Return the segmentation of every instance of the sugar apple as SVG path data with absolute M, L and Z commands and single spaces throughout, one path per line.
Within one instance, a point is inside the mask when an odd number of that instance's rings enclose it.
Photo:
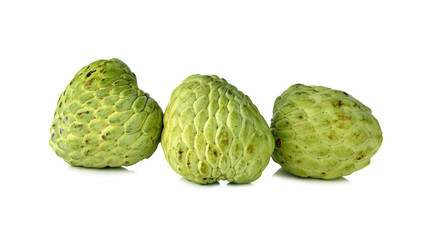
M 235 87 L 227 83 L 227 81 L 214 75 L 192 75 L 187 78 L 174 90 L 164 115 L 164 126 L 161 143 L 167 160 L 173 170 L 187 179 L 200 184 L 213 183 L 220 180 L 225 180 L 236 183 L 247 183 L 258 179 L 268 163 L 274 148 L 274 139 L 266 122 L 250 99 Z
M 51 136 L 49 142 L 51 147 L 58 156 L 62 158 L 70 165 L 97 168 L 127 166 L 131 165 L 151 156 L 156 149 L 160 140 L 160 135 L 162 128 L 162 110 L 155 100 L 138 88 L 135 74 L 131 72 L 127 65 L 118 59 L 98 60 L 82 68 L 76 75 L 59 98 L 50 131 Z
M 287 171 L 297 176 L 327 179 L 332 179 L 348 175 L 369 165 L 371 157 L 376 153 L 382 143 L 382 132 L 378 122 L 372 114 L 370 109 L 347 93 L 320 86 L 308 86 L 296 83 L 275 100 L 271 125 L 271 130 L 276 142 L 276 146 L 272 156 L 273 160 Z

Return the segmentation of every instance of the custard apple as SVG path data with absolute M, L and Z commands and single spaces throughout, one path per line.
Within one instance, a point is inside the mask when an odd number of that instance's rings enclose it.
M 276 142 L 276 146 L 272 156 L 273 160 L 287 171 L 297 176 L 327 179 L 332 179 L 348 175 L 369 165 L 371 157 L 377 152 L 382 142 L 382 132 L 378 122 L 372 114 L 370 109 L 347 93 L 320 86 L 309 86 L 297 84 L 292 86 L 276 99 L 273 110 L 273 117 L 271 123 L 271 130 Z
M 167 160 L 173 170 L 187 179 L 200 184 L 213 183 L 220 180 L 225 180 L 236 183 L 246 183 L 254 181 L 259 178 L 267 165 L 274 148 L 274 139 L 266 122 L 250 99 L 235 87 L 227 83 L 227 81 L 214 75 L 192 75 L 187 78 L 174 90 L 164 115 L 164 126 L 161 143 Z
M 98 168 L 128 166 L 150 157 L 156 149 L 160 140 L 160 135 L 162 128 L 162 110 L 154 99 L 138 88 L 135 74 L 131 72 L 127 65 L 118 59 L 96 61 L 82 68 L 76 75 L 59 98 L 50 131 L 51 136 L 49 143 L 54 152 L 72 166 L 78 166 Z

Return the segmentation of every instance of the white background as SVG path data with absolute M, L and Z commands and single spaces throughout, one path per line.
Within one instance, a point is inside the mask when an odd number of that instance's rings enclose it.
M 372 239 L 424 239 L 423 157 L 424 135 L 423 105 L 424 55 L 424 1 L 360 1 L 227 1 L 62 1 L 1 1 L 0 6 L 0 135 L 1 139 L 0 192 L 0 239 Z M 160 146 L 152 157 L 128 168 L 96 170 L 70 167 L 53 153 L 48 144 L 50 126 L 58 97 L 79 69 L 94 60 L 119 57 L 137 74 L 139 87 L 154 96 L 164 111 L 173 90 L 186 77 L 195 73 L 220 75 L 249 96 L 269 123 L 275 98 L 291 85 L 297 83 L 321 85 L 346 91 L 370 107 L 383 128 L 384 143 L 367 168 L 346 177 L 331 181 L 296 178 L 283 171 L 272 160 L 259 180 L 247 185 L 219 184 L 201 186 L 184 180 L 169 167 Z

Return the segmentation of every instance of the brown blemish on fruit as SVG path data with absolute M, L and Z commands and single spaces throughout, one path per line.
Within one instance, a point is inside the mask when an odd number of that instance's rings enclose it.
M 298 148 L 298 145 L 294 146 L 297 148 Z
M 347 96 L 349 96 L 349 94 L 343 91 L 343 93 Z
M 299 119 L 303 119 L 303 115 L 302 117 L 300 114 Z
M 207 180 L 207 178 L 203 178 L 203 180 Z
M 213 153 L 216 158 L 218 155 L 216 151 L 213 152 Z
M 60 109 L 62 105 L 62 102 L 60 102 L 59 107 Z
M 83 115 L 81 114 L 86 114 L 90 112 L 88 111 L 86 112 L 81 112 L 76 114 L 79 116 Z
M 333 135 L 329 135 L 328 138 L 332 140 L 333 139 Z
M 360 154 L 357 159 L 357 160 L 361 160 L 363 157 L 364 159 L 365 153 L 363 152 L 358 153 Z
M 190 162 L 187 162 L 187 166 L 190 166 Z
M 279 148 L 281 147 L 281 141 L 282 140 L 278 139 L 276 141 L 276 147 Z
M 253 145 L 249 145 L 247 149 L 249 153 L 253 153 Z
M 340 107 L 344 104 L 339 100 L 338 104 L 336 104 Z
M 300 163 L 301 163 L 301 160 L 298 160 L 295 162 Z
M 179 150 L 178 153 L 180 157 L 182 156 L 183 152 L 184 151 Z
M 104 140 L 106 140 L 106 136 L 103 135 L 102 138 Z
M 91 78 L 86 84 L 86 86 L 91 86 L 94 80 L 94 78 Z
M 350 120 L 353 118 L 350 116 L 343 115 L 341 114 L 336 115 L 338 116 L 338 120 L 343 120 L 341 121 L 346 120 Z

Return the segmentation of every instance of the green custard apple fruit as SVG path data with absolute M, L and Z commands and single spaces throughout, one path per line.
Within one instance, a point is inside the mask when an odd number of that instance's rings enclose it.
M 377 152 L 382 143 L 382 132 L 378 122 L 372 114 L 370 109 L 347 93 L 320 86 L 309 86 L 298 84 L 292 86 L 276 99 L 273 110 L 273 117 L 271 123 L 271 130 L 277 143 L 272 156 L 274 161 L 287 171 L 301 177 L 332 179 L 348 175 L 369 165 L 371 157 Z
M 200 184 L 213 183 L 220 180 L 225 180 L 236 183 L 247 183 L 258 179 L 267 165 L 274 148 L 274 139 L 266 122 L 250 99 L 235 87 L 225 80 L 214 75 L 192 75 L 187 78 L 174 90 L 164 115 L 164 126 L 161 143 L 167 160 L 173 170 L 187 179 Z
M 129 166 L 151 156 L 156 149 L 160 140 L 163 113 L 157 102 L 146 93 L 138 88 L 135 74 L 131 72 L 127 65 L 118 59 L 96 61 L 82 68 L 76 75 L 59 98 L 50 131 L 51 136 L 49 142 L 51 147 L 58 156 L 62 158 L 70 165 L 96 168 Z

